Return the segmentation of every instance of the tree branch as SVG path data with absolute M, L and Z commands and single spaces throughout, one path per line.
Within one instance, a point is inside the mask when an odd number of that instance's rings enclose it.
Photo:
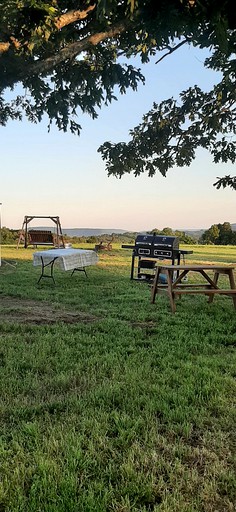
M 13 78 L 9 79 L 9 83 L 5 83 L 4 87 L 10 87 L 22 79 L 30 76 L 49 73 L 55 69 L 55 67 L 64 62 L 73 59 L 82 52 L 87 50 L 91 47 L 97 45 L 101 42 L 107 39 L 112 38 L 124 32 L 129 27 L 129 22 L 124 20 L 113 25 L 106 31 L 99 32 L 95 34 L 88 36 L 81 40 L 73 43 L 63 48 L 55 54 L 42 60 L 35 61 L 31 64 L 27 63 L 27 68 L 21 68 L 17 74 Z
M 80 10 L 75 10 L 69 11 L 66 13 L 56 18 L 55 17 L 54 23 L 56 30 L 60 30 L 64 27 L 77 21 L 86 19 L 89 13 L 95 9 L 96 5 L 97 4 L 93 4 L 93 5 L 88 6 L 88 8 L 82 11 Z M 23 45 L 12 36 L 10 39 L 12 41 L 4 42 L 0 42 L 0 54 L 4 53 L 9 50 L 9 49 L 12 43 L 16 49 L 20 48 Z
M 65 26 L 72 23 L 77 22 L 75 21 L 86 19 L 89 13 L 90 12 L 94 10 L 96 6 L 96 4 L 92 5 L 91 5 L 86 9 L 82 11 L 80 10 L 76 10 L 70 11 L 62 15 L 58 18 L 55 21 L 55 27 L 59 30 Z
M 105 31 L 86 37 L 82 40 L 70 44 L 55 55 L 49 57 L 42 61 L 38 61 L 32 65 L 30 70 L 26 75 L 38 74 L 48 72 L 56 66 L 60 64 L 68 59 L 73 59 L 80 53 L 84 51 L 89 49 L 89 47 L 94 46 L 105 40 L 116 36 L 123 32 L 127 29 L 128 23 L 123 22 L 119 22 L 112 27 L 107 31 Z M 25 77 L 25 72 L 23 74 Z
M 188 42 L 192 41 L 191 40 L 190 36 L 189 38 L 186 38 L 174 47 L 168 47 L 169 51 L 163 55 L 160 59 L 159 59 L 154 63 L 156 64 L 160 63 L 162 60 L 175 51 Z

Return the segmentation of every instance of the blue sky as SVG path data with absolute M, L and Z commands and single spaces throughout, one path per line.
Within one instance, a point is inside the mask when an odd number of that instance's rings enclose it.
M 164 179 L 159 173 L 154 178 L 125 176 L 120 180 L 106 175 L 105 165 L 97 151 L 100 144 L 107 140 L 115 142 L 128 140 L 129 129 L 140 123 L 143 114 L 151 108 L 153 101 L 159 102 L 172 96 L 177 97 L 179 92 L 192 85 L 199 84 L 205 91 L 218 81 L 219 75 L 203 68 L 205 52 L 193 48 L 185 47 L 168 57 L 157 65 L 153 63 L 144 66 L 143 71 L 146 77 L 146 86 L 140 85 L 138 92 L 131 91 L 119 97 L 118 101 L 100 111 L 98 119 L 94 121 L 84 115 L 78 119 L 82 127 L 82 132 L 80 137 L 67 133 L 58 132 L 54 126 L 48 134 L 46 121 L 37 125 L 26 122 L 11 122 L 5 127 L 0 127 L 1 139 L 1 182 L 2 224 L 10 228 L 20 228 L 25 215 L 59 215 L 63 228 L 81 227 L 94 228 L 117 228 L 134 231 L 142 231 L 169 226 L 175 229 L 208 228 L 211 224 L 225 221 L 236 222 L 235 205 L 235 192 L 228 189 L 217 191 L 213 185 L 216 177 L 235 172 L 232 164 L 213 164 L 210 156 L 206 151 L 200 150 L 191 167 L 172 169 Z

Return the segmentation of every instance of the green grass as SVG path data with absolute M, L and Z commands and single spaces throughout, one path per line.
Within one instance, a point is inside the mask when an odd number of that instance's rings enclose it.
M 2 257 L 17 261 L 16 269 L 4 266 L 0 270 L 0 512 L 234 512 L 236 499 L 235 440 L 236 315 L 231 298 L 218 296 L 211 305 L 204 296 L 185 296 L 178 302 L 176 315 L 171 315 L 167 297 L 158 297 L 154 306 L 150 302 L 151 290 L 147 284 L 129 281 L 131 251 L 121 250 L 118 245 L 113 251 L 100 254 L 99 264 L 88 269 L 88 279 L 81 273 L 71 275 L 55 269 L 56 287 L 48 280 L 37 286 L 40 269 L 32 266 L 32 250 L 12 247 L 2 247 Z M 236 262 L 236 247 L 192 246 L 194 253 L 186 258 L 194 262 Z M 82 315 L 73 323 L 64 322 L 66 315 Z

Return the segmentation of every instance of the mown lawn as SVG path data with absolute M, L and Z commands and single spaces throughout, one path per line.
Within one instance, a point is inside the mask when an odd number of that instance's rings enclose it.
M 176 315 L 171 315 L 167 297 L 158 297 L 154 306 L 150 302 L 150 288 L 148 284 L 129 281 L 131 252 L 117 247 L 100 255 L 99 265 L 88 269 L 88 280 L 81 272 L 71 275 L 55 269 L 56 287 L 48 280 L 37 286 L 40 269 L 32 266 L 32 249 L 2 247 L 2 257 L 17 261 L 16 269 L 3 265 L 0 272 L 0 512 L 234 512 L 236 500 L 235 436 L 236 316 L 230 297 L 215 297 L 213 304 L 208 304 L 205 296 L 187 296 L 178 301 Z M 236 247 L 192 246 L 194 253 L 187 259 L 194 261 L 236 263 Z

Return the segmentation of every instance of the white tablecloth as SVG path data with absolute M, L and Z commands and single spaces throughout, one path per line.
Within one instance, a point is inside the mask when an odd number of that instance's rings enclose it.
M 74 249 L 68 248 L 70 249 L 56 249 L 40 251 L 33 253 L 33 266 L 42 265 L 42 257 L 44 265 L 49 263 L 55 260 L 54 264 L 60 267 L 63 271 L 71 270 L 77 268 L 82 268 L 87 266 L 94 265 L 98 262 L 98 256 L 96 252 L 92 250 Z

